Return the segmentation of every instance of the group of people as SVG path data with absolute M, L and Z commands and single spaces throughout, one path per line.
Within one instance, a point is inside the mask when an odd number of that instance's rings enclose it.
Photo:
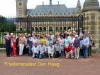
M 59 32 L 61 33 L 56 33 L 54 36 L 52 32 L 51 32 L 48 34 L 43 33 L 41 36 L 38 35 L 34 32 L 31 37 L 31 35 L 26 33 L 24 34 L 18 34 L 16 37 L 13 33 L 9 34 L 8 31 L 4 37 L 4 44 L 6 49 L 6 53 L 7 57 L 10 57 L 11 55 L 15 57 L 18 56 L 22 56 L 23 54 L 24 53 L 29 55 L 27 56 L 32 56 L 32 58 L 41 58 L 39 59 L 46 58 L 54 58 L 52 57 L 59 58 L 63 57 L 70 58 L 76 58 L 78 59 L 79 57 L 88 58 L 90 56 L 92 56 L 92 51 L 91 47 L 95 44 L 94 43 L 90 34 L 90 32 L 89 32 L 84 33 L 80 27 L 80 31 L 78 33 L 74 31 L 69 30 L 64 32 L 65 31 Z

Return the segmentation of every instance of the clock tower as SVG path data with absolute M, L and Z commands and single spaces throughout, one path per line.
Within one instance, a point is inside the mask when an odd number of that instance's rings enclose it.
M 27 0 L 16 0 L 16 17 L 25 17 L 26 16 L 27 4 Z

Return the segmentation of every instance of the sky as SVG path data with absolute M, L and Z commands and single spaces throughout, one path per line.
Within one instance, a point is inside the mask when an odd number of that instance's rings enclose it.
M 0 15 L 7 17 L 11 17 L 16 16 L 16 0 L 0 0 Z M 76 7 L 77 3 L 78 0 L 57 0 L 52 0 L 52 4 L 58 4 L 58 1 L 59 1 L 59 4 L 65 4 L 67 8 L 69 8 Z M 42 2 L 44 2 L 44 6 L 45 5 L 49 4 L 49 0 L 28 0 L 27 7 L 29 9 L 33 9 L 37 6 L 35 5 L 42 5 Z M 80 0 L 82 7 L 85 0 Z M 100 0 L 99 1 L 100 3 Z

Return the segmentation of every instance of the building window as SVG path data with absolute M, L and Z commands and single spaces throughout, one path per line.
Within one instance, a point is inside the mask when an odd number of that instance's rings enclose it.
M 46 27 L 43 27 L 43 30 L 46 31 Z
M 40 27 L 40 31 L 42 31 L 42 27 Z
M 60 30 L 62 30 L 62 27 L 60 27 Z
M 49 27 L 49 31 L 52 31 L 53 30 L 51 26 Z
M 95 20 L 95 14 L 91 14 L 91 20 Z
M 58 30 L 58 27 L 56 27 L 56 30 Z

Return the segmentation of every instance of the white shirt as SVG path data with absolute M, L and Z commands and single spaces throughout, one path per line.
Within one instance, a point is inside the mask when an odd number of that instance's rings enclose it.
M 38 53 L 39 49 L 39 46 L 35 47 L 34 45 L 32 48 L 32 50 L 34 53 Z
M 54 39 L 54 35 L 51 35 L 51 39 L 53 40 Z
M 75 38 L 73 37 L 74 38 L 70 38 L 70 42 L 74 43 Z
M 49 45 L 48 48 L 48 53 L 52 53 L 54 50 L 54 46 L 53 44 L 52 49 Z M 52 52 L 52 50 L 53 50 L 53 51 Z
M 40 54 L 42 54 L 46 49 L 44 45 L 43 46 L 39 45 Z
M 83 38 L 82 43 L 84 46 L 90 45 L 89 44 L 89 38 L 87 37 L 85 38 Z
M 37 39 L 35 38 L 34 40 L 33 36 L 31 39 L 33 44 L 36 43 L 37 43 Z

